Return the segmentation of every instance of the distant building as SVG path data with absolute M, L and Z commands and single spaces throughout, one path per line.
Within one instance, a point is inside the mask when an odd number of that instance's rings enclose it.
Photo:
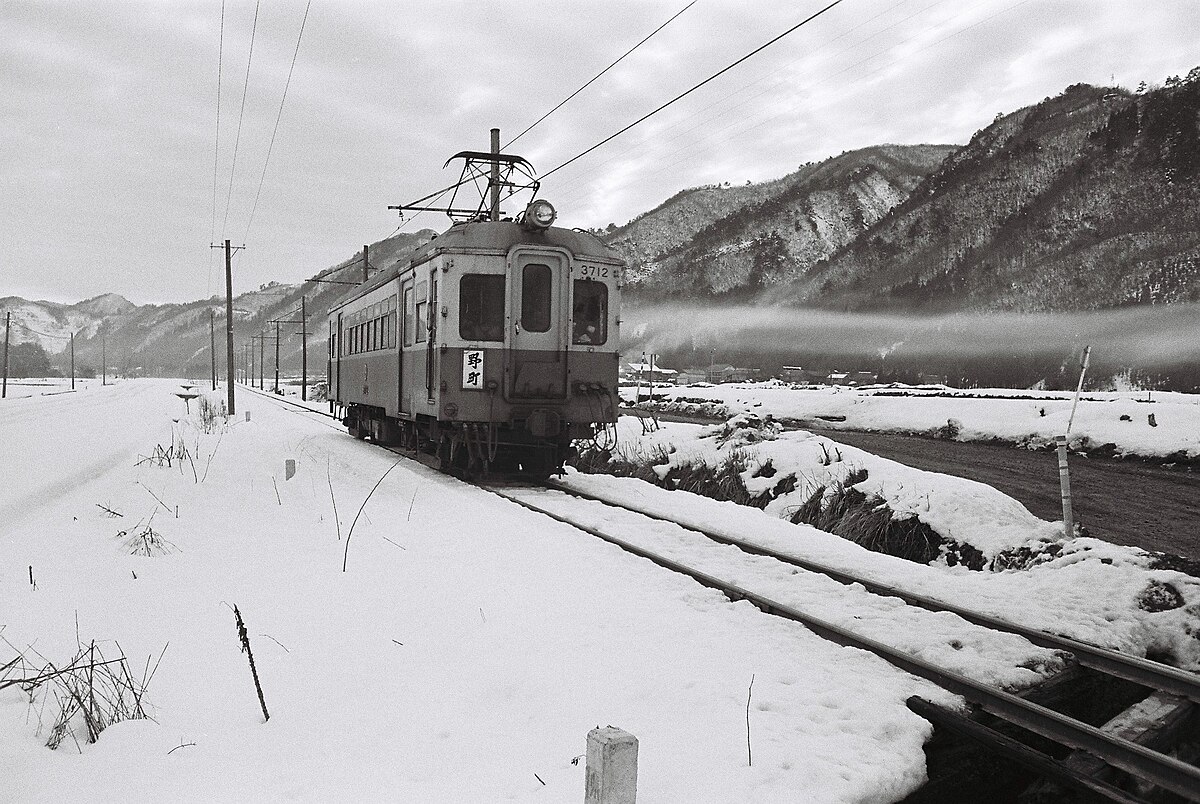
M 821 383 L 826 380 L 826 374 L 821 372 L 806 370 L 798 366 L 784 366 L 780 375 L 780 379 L 785 382 L 800 384 L 812 384 Z
M 680 372 L 678 384 L 689 384 L 697 382 L 707 382 L 715 384 L 729 382 L 738 382 L 757 381 L 761 375 L 761 369 L 756 368 L 738 367 L 728 364 L 714 364 L 707 367 L 689 367 Z
M 867 371 L 856 371 L 852 372 L 833 372 L 826 376 L 828 384 L 854 387 L 873 384 L 877 382 L 878 373 Z
M 624 378 L 633 382 L 661 382 L 672 383 L 676 382 L 676 375 L 680 372 L 655 364 L 637 362 L 639 363 L 628 363 L 621 372 Z

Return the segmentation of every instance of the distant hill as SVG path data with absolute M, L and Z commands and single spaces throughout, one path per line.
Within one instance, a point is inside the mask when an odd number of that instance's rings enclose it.
M 1160 88 L 1136 92 L 1078 84 L 1036 105 L 998 116 L 964 145 L 880 146 L 848 152 L 767 183 L 741 186 L 715 185 L 683 191 L 625 226 L 602 233 L 630 262 L 628 290 L 630 302 L 661 300 L 720 302 L 747 300 L 843 310 L 889 310 L 932 313 L 964 311 L 1071 311 L 1200 300 L 1200 71 L 1198 67 L 1184 78 L 1172 77 Z
M 901 309 L 907 311 L 1005 310 L 1030 311 L 1088 310 L 1128 305 L 1200 301 L 1200 71 L 1143 94 L 1078 84 L 1041 103 L 1000 117 L 980 131 L 877 223 L 830 257 L 793 278 L 783 277 L 770 292 L 771 299 L 838 309 Z
M 35 341 L 53 356 L 54 364 L 65 372 L 71 332 L 75 333 L 76 364 L 81 374 L 101 370 L 101 355 L 106 352 L 109 372 L 130 375 L 183 376 L 206 379 L 211 371 L 210 312 L 215 326 L 219 374 L 224 377 L 225 301 L 223 295 L 188 303 L 137 306 L 117 294 L 106 294 L 71 305 L 9 297 L 0 299 L 0 315 L 11 311 L 14 324 L 10 332 L 14 343 Z M 308 315 L 308 353 L 310 372 L 323 373 L 329 333 L 325 324 L 328 308 L 352 288 L 348 285 L 307 282 L 298 284 L 271 283 L 234 297 L 236 352 L 238 360 L 251 334 L 267 333 L 263 354 L 271 374 L 274 366 L 274 318 L 298 319 L 302 295 Z M 373 271 L 388 268 L 429 241 L 435 232 L 427 229 L 414 233 L 402 233 L 370 245 L 369 258 Z M 302 343 L 298 323 L 280 326 L 280 366 L 289 373 L 300 370 Z M 363 279 L 362 251 L 313 277 L 340 282 L 359 282 Z
M 630 263 L 628 288 L 635 298 L 700 298 L 744 295 L 804 274 L 810 267 L 845 246 L 897 205 L 958 146 L 946 145 L 884 146 L 851 151 L 819 163 L 810 163 L 779 180 L 742 186 L 714 185 L 684 191 L 619 229 L 604 234 L 607 242 L 625 254 Z

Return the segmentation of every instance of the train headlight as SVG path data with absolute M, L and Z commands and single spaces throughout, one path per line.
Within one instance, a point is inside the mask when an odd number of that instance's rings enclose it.
M 523 216 L 522 223 L 526 228 L 540 230 L 548 228 L 553 224 L 558 214 L 551 203 L 543 199 L 537 199 L 530 203 Z

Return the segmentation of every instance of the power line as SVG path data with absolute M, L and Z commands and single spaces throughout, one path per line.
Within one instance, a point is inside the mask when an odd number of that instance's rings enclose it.
M 20 327 L 29 333 L 43 337 L 59 340 L 71 340 L 71 335 L 57 335 L 41 332 L 33 329 L 19 319 L 13 318 L 15 319 L 11 319 L 12 323 Z
M 212 205 L 212 219 L 210 235 L 210 241 L 215 240 L 215 220 L 217 212 L 218 175 L 219 155 L 219 140 L 222 76 L 223 54 L 223 37 L 225 2 L 222 0 L 219 40 L 218 76 L 216 106 L 216 120 L 214 146 L 213 194 Z M 208 275 L 206 283 L 206 293 L 211 290 L 211 275 L 214 256 L 210 249 L 210 261 Z
M 660 31 L 689 9 L 698 0 L 692 0 L 686 6 L 656 28 L 649 34 L 592 78 L 573 92 L 566 98 L 515 137 L 510 140 L 501 147 L 506 148 L 514 143 L 602 76 Z
M 835 0 L 818 11 L 729 65 L 682 93 L 580 153 L 557 166 L 541 176 L 542 180 L 600 147 L 636 126 L 722 75 L 823 14 L 842 2 L 844 0 Z
M 267 169 L 278 129 L 296 61 L 307 18 L 312 0 L 308 0 L 300 28 L 293 57 L 283 92 L 277 117 L 270 141 L 260 181 L 252 207 L 249 218 L 244 239 L 247 239 L 265 179 Z
M 227 201 L 222 231 L 224 232 L 227 228 L 232 191 L 236 169 L 236 161 L 239 144 L 249 80 L 259 7 L 261 0 L 256 0 L 255 13 L 252 28 L 252 33 L 249 48 L 246 75 L 237 131 L 235 138 L 235 143 Z

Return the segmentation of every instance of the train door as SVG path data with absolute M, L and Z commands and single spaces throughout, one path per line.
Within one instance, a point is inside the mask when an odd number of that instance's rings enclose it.
M 414 369 L 415 321 L 415 301 L 413 280 L 411 277 L 402 282 L 399 306 L 401 322 L 398 340 L 400 346 L 398 392 L 400 411 L 411 416 L 413 412 L 412 391 L 414 384 L 411 373 Z M 409 378 L 405 380 L 405 372 L 410 372 Z
M 566 320 L 569 256 L 565 252 L 515 250 L 510 256 L 509 262 L 511 278 L 509 306 L 512 322 L 506 359 L 507 393 L 510 399 L 565 399 L 567 387 L 566 346 L 564 324 Z
M 426 376 L 427 398 L 430 403 L 435 402 L 435 361 L 436 357 L 435 344 L 438 323 L 437 278 L 436 266 L 431 266 L 429 274 L 428 297 L 428 302 L 426 306 L 427 328 L 426 361 Z M 417 324 L 421 326 L 422 321 Z
M 330 397 L 333 399 L 337 399 L 340 403 L 343 398 L 341 379 L 341 358 L 345 350 L 343 342 L 343 335 L 342 312 L 338 311 L 336 331 L 333 353 L 333 358 L 336 363 L 335 374 L 334 374 L 336 393 Z

